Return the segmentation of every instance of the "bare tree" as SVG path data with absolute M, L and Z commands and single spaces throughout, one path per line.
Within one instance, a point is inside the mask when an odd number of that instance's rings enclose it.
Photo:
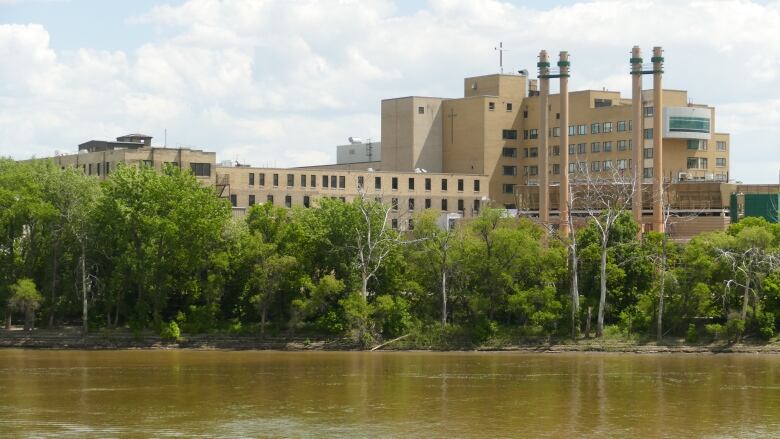
M 625 175 L 614 168 L 598 174 L 592 174 L 580 166 L 579 173 L 584 179 L 583 184 L 575 186 L 575 190 L 579 190 L 582 207 L 598 232 L 600 248 L 600 294 L 597 320 L 596 337 L 603 336 L 604 318 L 607 295 L 607 280 L 606 275 L 607 257 L 610 235 L 613 230 L 617 220 L 624 212 L 630 210 L 634 189 L 634 177 Z

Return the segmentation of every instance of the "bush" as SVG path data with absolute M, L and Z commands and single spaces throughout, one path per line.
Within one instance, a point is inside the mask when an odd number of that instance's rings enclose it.
M 724 332 L 726 336 L 729 341 L 734 341 L 738 339 L 744 332 L 745 328 L 745 321 L 741 319 L 730 316 L 724 328 Z
M 371 316 L 382 335 L 390 337 L 396 337 L 405 333 L 411 325 L 412 319 L 409 309 L 408 302 L 401 296 L 379 295 L 376 299 L 372 307 Z
M 694 323 L 690 323 L 686 331 L 685 337 L 685 341 L 689 343 L 694 343 L 698 341 L 698 334 L 696 326 Z
M 766 339 L 769 339 L 774 336 L 775 332 L 775 317 L 774 313 L 768 312 L 761 312 L 756 314 L 756 321 L 758 326 L 758 330 L 761 336 Z
M 178 325 L 175 321 L 170 321 L 167 325 L 163 325 L 160 332 L 160 336 L 165 340 L 174 341 L 179 341 L 181 336 L 180 329 Z
M 715 340 L 720 339 L 723 334 L 724 330 L 723 325 L 716 323 L 711 324 L 705 324 L 705 332 Z

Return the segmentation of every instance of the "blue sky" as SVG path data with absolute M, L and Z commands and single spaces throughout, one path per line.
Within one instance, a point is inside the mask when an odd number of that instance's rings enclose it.
M 775 182 L 780 164 L 780 3 L 776 1 L 747 1 L 695 2 L 642 0 L 574 2 L 476 0 L 386 1 L 180 0 L 176 1 L 0 0 L 0 56 L 7 60 L 0 68 L 0 154 L 18 158 L 74 150 L 78 143 L 91 138 L 110 138 L 132 131 L 147 132 L 161 142 L 167 128 L 169 143 L 216 149 L 219 159 L 237 159 L 257 165 L 297 165 L 334 161 L 335 147 L 349 136 L 379 138 L 379 100 L 415 94 L 456 97 L 462 93 L 462 77 L 497 71 L 497 57 L 493 47 L 501 40 L 509 50 L 504 61 L 508 69 L 533 67 L 539 49 L 571 51 L 573 67 L 572 89 L 607 88 L 629 94 L 626 55 L 631 45 L 664 45 L 667 63 L 666 88 L 687 89 L 692 101 L 716 106 L 716 130 L 732 133 L 731 171 L 734 178 L 748 182 Z

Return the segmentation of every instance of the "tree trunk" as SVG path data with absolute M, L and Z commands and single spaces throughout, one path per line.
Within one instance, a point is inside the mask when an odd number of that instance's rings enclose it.
M 661 269 L 660 283 L 659 290 L 659 300 L 657 322 L 657 342 L 661 344 L 663 337 L 663 319 L 664 305 L 665 283 L 666 261 L 665 236 L 664 238 L 664 247 L 662 252 Z
M 600 275 L 600 296 L 597 320 L 596 337 L 603 337 L 604 318 L 606 302 L 607 286 L 606 272 L 607 260 L 607 250 L 606 245 L 602 245 L 601 252 Z
M 368 279 L 368 276 L 364 274 L 362 276 L 362 288 L 361 290 L 363 298 L 367 303 L 368 290 L 367 292 Z
M 592 308 L 590 305 L 587 309 L 587 315 L 585 331 L 585 336 L 586 338 L 590 338 L 591 327 L 592 315 Z
M 746 273 L 746 280 L 744 292 L 743 297 L 743 301 L 741 315 L 741 320 L 745 321 L 749 303 L 750 279 L 750 273 L 749 269 Z
M 571 284 L 572 312 L 571 317 L 572 333 L 572 339 L 576 340 L 579 327 L 578 315 L 579 309 L 578 275 L 578 259 L 576 253 L 576 248 L 571 248 L 571 255 L 572 264 L 571 269 Z
M 32 311 L 31 306 L 30 308 L 29 306 L 25 308 L 24 313 L 24 331 L 31 331 Z
M 12 325 L 12 314 L 10 309 L 6 309 L 5 322 L 5 328 L 6 330 L 10 330 Z
M 87 277 L 86 275 L 85 246 L 82 241 L 81 248 L 81 261 L 82 283 L 82 311 L 83 329 L 83 333 L 85 336 L 88 332 L 88 302 L 86 281 Z
M 442 269 L 442 285 L 441 289 L 442 297 L 442 306 L 441 321 L 442 327 L 445 327 L 447 323 L 447 302 L 446 279 L 446 271 Z
M 261 337 L 264 337 L 265 333 L 266 322 L 267 316 L 267 306 L 263 306 L 261 310 Z

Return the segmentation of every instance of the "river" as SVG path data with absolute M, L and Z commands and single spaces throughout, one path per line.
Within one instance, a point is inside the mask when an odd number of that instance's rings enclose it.
M 0 437 L 427 437 L 780 437 L 780 355 L 696 355 L 469 353 L 202 351 L 45 351 L 0 349 Z

